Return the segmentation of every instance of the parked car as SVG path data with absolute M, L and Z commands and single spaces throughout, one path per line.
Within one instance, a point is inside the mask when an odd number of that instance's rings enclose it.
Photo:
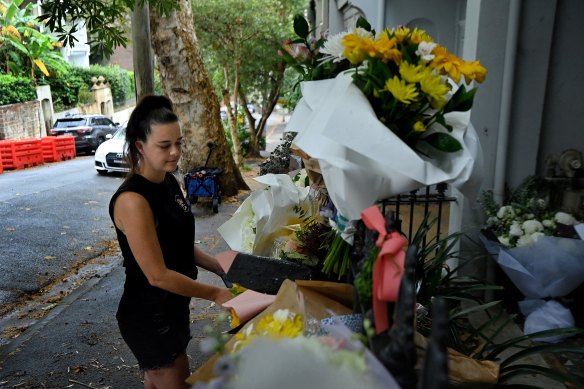
M 94 161 L 94 166 L 98 174 L 106 174 L 112 172 L 128 172 L 129 170 L 125 157 L 125 136 L 126 126 L 124 123 L 119 130 L 112 136 L 107 136 L 110 138 L 99 146 L 95 152 Z
M 75 143 L 76 151 L 93 151 L 97 149 L 99 145 L 106 141 L 108 134 L 113 135 L 118 129 L 118 125 L 104 115 L 75 115 L 57 119 L 53 127 L 49 132 L 50 135 L 73 135 L 75 138 Z

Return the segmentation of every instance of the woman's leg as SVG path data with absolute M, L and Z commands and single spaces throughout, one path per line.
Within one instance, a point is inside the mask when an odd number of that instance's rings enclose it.
M 184 389 L 190 386 L 184 382 L 189 377 L 190 373 L 188 360 L 186 354 L 181 354 L 172 364 L 171 366 L 163 368 L 151 370 L 147 370 L 144 374 L 144 385 L 145 389 Z

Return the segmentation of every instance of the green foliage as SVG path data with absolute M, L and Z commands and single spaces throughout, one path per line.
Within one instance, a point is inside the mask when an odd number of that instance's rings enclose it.
M 112 66 L 92 65 L 88 69 L 82 68 L 74 68 L 74 72 L 88 85 L 92 85 L 91 77 L 96 77 L 103 76 L 108 83 L 112 93 L 114 107 L 118 107 L 123 105 L 135 96 L 135 91 L 133 81 L 130 80 L 129 74 L 130 72 L 116 65 Z
M 242 151 L 242 155 L 245 156 L 249 153 L 251 146 L 251 138 L 248 127 L 244 121 L 238 121 L 237 128 L 237 133 L 240 143 Z M 231 134 L 228 123 L 225 121 L 223 121 L 224 128 L 227 141 L 233 153 L 234 151 L 233 140 Z M 265 138 L 261 138 L 260 143 L 261 147 L 265 147 Z
M 84 80 L 75 72 L 74 68 L 68 66 L 65 71 L 58 73 L 56 77 L 48 79 L 49 84 L 51 87 L 51 92 L 53 100 L 54 108 L 57 111 L 61 111 L 75 106 L 78 104 L 79 92 L 80 87 L 84 84 Z
M 263 104 L 267 103 L 274 84 L 282 82 L 275 77 L 283 59 L 277 55 L 282 41 L 292 33 L 292 17 L 306 7 L 305 0 L 209 0 L 204 2 L 198 1 L 193 2 L 193 13 L 194 23 L 204 59 L 219 99 L 222 100 L 222 90 L 225 86 L 226 76 L 224 68 L 228 69 L 227 80 L 233 85 L 234 67 L 237 63 L 240 85 L 246 96 L 252 96 Z
M 79 88 L 78 97 L 78 103 L 81 104 L 86 104 L 93 103 L 94 101 L 94 97 L 89 88 L 86 84 L 82 84 Z
M 33 15 L 33 4 L 29 3 L 22 7 L 23 0 L 14 0 L 8 1 L 0 0 L 0 54 L 1 68 L 8 73 L 30 77 L 34 79 L 53 76 L 55 71 L 66 63 L 56 49 L 61 45 L 44 27 Z
M 57 34 L 59 39 L 63 44 L 73 46 L 77 40 L 74 36 L 80 24 L 85 23 L 92 39 L 89 43 L 93 52 L 100 52 L 107 57 L 111 56 L 115 47 L 120 46 L 126 46 L 127 40 L 125 25 L 115 22 L 124 18 L 128 11 L 133 9 L 136 3 L 142 5 L 144 1 L 124 0 L 120 1 L 100 0 L 45 0 L 42 5 L 45 13 L 38 18 L 42 20 L 47 20 L 47 25 L 49 29 Z M 171 0 L 149 0 L 149 6 L 165 16 L 178 7 L 178 2 Z M 63 22 L 67 20 L 67 26 Z
M 31 79 L 23 77 L 17 77 L 9 75 L 0 74 L 0 106 L 3 105 L 14 104 L 29 101 L 36 100 L 36 91 Z

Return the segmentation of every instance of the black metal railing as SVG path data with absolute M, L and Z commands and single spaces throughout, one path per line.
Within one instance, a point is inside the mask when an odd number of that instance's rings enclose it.
M 436 213 L 432 218 L 437 218 L 436 223 L 436 240 L 439 240 L 442 226 L 444 222 L 442 217 L 450 217 L 444 211 L 446 204 L 456 201 L 456 198 L 446 195 L 447 187 L 447 183 L 440 183 L 435 186 L 434 192 L 429 185 L 424 189 L 415 190 L 405 194 L 399 195 L 380 201 L 382 213 L 386 216 L 388 212 L 394 212 L 395 228 L 406 235 L 411 244 L 415 232 L 420 226 L 416 224 L 414 218 L 416 211 L 416 206 L 423 204 L 422 217 L 430 214 L 432 205 L 434 204 Z M 408 221 L 407 225 L 408 233 L 402 230 L 403 221 L 402 216 L 409 209 Z M 425 236 L 422 245 L 425 246 L 426 242 Z

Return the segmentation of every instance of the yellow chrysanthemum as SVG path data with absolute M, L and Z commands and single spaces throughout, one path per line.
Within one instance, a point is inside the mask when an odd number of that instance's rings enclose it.
M 416 122 L 413 127 L 414 131 L 417 132 L 425 132 L 427 129 L 425 125 L 422 121 L 416 121 Z
M 395 98 L 405 104 L 409 104 L 417 99 L 418 93 L 414 84 L 408 84 L 403 80 L 396 76 L 392 78 L 387 80 L 385 84 L 385 89 L 389 91 Z
M 448 84 L 443 81 L 442 77 L 438 75 L 434 75 L 430 72 L 425 72 L 423 76 L 420 80 L 420 89 L 426 94 L 430 96 L 432 100 L 436 100 L 438 101 L 443 100 L 445 95 L 449 92 L 450 88 Z
M 368 38 L 363 38 L 356 34 L 353 33 L 345 35 L 342 40 L 342 43 L 345 48 L 343 54 L 353 65 L 357 65 L 363 62 L 366 52 L 372 44 L 372 40 Z
M 400 44 L 408 39 L 409 35 L 411 34 L 411 30 L 409 28 L 405 27 L 400 27 L 392 30 L 392 34 L 395 38 L 398 44 Z
M 484 80 L 487 71 L 478 62 L 468 63 L 456 56 L 449 53 L 445 47 L 437 46 L 434 50 L 435 58 L 431 61 L 430 66 L 446 75 L 450 76 L 457 84 L 460 80 L 463 74 L 468 83 L 470 79 Z
M 263 336 L 274 338 L 280 338 L 285 337 L 292 338 L 301 335 L 303 332 L 304 317 L 300 314 L 290 314 L 287 309 L 280 309 L 275 312 L 262 318 L 255 327 L 250 323 L 246 328 L 235 335 L 237 341 L 234 348 L 237 349 L 247 344 L 255 338 Z
M 399 72 L 401 76 L 406 82 L 411 83 L 416 83 L 420 81 L 424 75 L 423 67 L 420 65 L 415 65 L 404 61 L 404 62 L 400 63 L 399 68 Z
M 402 57 L 401 53 L 397 47 L 397 43 L 396 39 L 389 36 L 387 32 L 385 32 L 377 39 L 373 42 L 375 53 L 374 57 L 380 58 L 384 62 L 392 61 L 396 63 L 400 63 Z
M 421 30 L 421 29 L 416 28 L 411 32 L 410 41 L 413 43 L 418 44 L 423 41 L 429 42 L 433 42 L 433 39 L 427 34 L 425 30 Z
M 7 11 L 7 8 L 2 4 L 0 4 L 0 13 L 2 13 L 2 15 L 5 15 Z
M 474 80 L 479 83 L 483 82 L 486 76 L 487 72 L 486 68 L 478 61 L 466 62 L 466 61 L 461 64 L 460 69 L 461 72 L 464 76 L 467 84 Z

